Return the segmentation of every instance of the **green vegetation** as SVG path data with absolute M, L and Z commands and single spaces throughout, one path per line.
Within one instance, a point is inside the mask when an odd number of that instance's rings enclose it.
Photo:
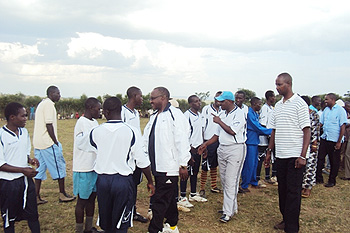
M 223 224 L 218 221 L 219 215 L 217 212 L 222 206 L 222 194 L 214 194 L 209 192 L 209 181 L 207 188 L 208 203 L 194 203 L 195 207 L 188 213 L 180 212 L 178 225 L 180 232 L 197 233 L 256 232 L 278 232 L 273 229 L 273 225 L 281 221 L 281 217 L 278 207 L 278 200 L 277 187 L 269 185 L 266 189 L 251 189 L 251 193 L 238 195 L 239 211 L 229 223 Z M 333 188 L 326 188 L 322 185 L 315 186 L 313 190 L 310 198 L 302 200 L 301 214 L 300 219 L 300 232 L 349 232 L 350 212 L 350 182 L 338 179 L 337 185 Z M 42 183 L 41 196 L 50 202 L 38 207 L 42 232 L 46 233 L 69 233 L 74 232 L 75 226 L 75 219 L 74 214 L 75 202 L 67 203 L 58 203 L 58 187 L 57 182 L 53 181 L 48 174 L 48 179 Z M 67 173 L 66 186 L 68 192 L 72 193 L 72 162 L 73 140 L 73 132 L 76 120 L 70 119 L 58 121 L 58 137 L 63 146 L 63 150 L 67 165 Z M 138 196 L 138 211 L 144 215 L 146 215 L 148 207 L 149 199 L 144 181 L 139 187 Z M 143 224 L 138 222 L 134 222 L 134 227 L 129 229 L 129 232 L 134 233 L 147 232 L 148 224 Z M 30 232 L 25 221 L 16 224 L 16 232 Z M 33 121 L 28 121 L 27 127 L 32 137 L 33 127 Z M 144 118 L 140 120 L 142 129 L 149 119 Z M 4 125 L 6 121 L 0 121 L 0 126 Z M 344 172 L 341 171 L 339 176 L 343 176 Z M 2 220 L 0 226 L 2 229 Z

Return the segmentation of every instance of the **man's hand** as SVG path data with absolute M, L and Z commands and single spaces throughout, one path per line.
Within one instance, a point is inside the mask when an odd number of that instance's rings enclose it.
M 147 187 L 148 191 L 152 191 L 151 192 L 150 196 L 153 196 L 155 192 L 155 185 L 154 187 L 153 183 L 147 183 Z
M 208 151 L 206 150 L 205 149 L 203 154 L 202 152 L 203 158 L 204 159 L 206 159 L 208 154 Z
M 34 169 L 30 167 L 25 167 L 27 168 L 23 168 L 22 173 L 26 176 L 30 178 L 35 177 L 38 172 Z
M 265 161 L 264 159 L 264 164 L 265 168 L 269 168 L 270 166 L 271 155 L 271 151 L 267 150 L 266 152 Z
M 29 164 L 30 164 L 37 167 L 37 169 L 40 165 L 39 161 L 35 158 L 31 158 L 33 159 L 29 159 Z
M 306 159 L 301 159 L 303 158 L 299 157 L 295 160 L 295 168 L 300 168 L 306 165 Z
M 199 155 L 204 154 L 202 153 L 206 150 L 207 146 L 206 143 L 204 143 L 198 147 L 198 154 L 201 154 Z
M 186 167 L 180 167 L 179 170 L 179 175 L 181 180 L 183 181 L 187 179 L 188 177 L 188 171 Z
M 334 148 L 335 150 L 339 150 L 341 147 L 341 142 L 337 142 Z
M 221 122 L 221 118 L 220 117 L 215 115 L 212 113 L 213 117 L 213 122 L 217 123 Z

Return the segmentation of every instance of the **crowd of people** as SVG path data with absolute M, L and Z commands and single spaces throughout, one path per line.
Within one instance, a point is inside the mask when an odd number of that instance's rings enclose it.
M 250 192 L 250 188 L 264 188 L 268 185 L 278 185 L 279 208 L 283 218 L 273 228 L 298 233 L 301 198 L 309 198 L 314 185 L 324 182 L 322 174 L 327 157 L 330 165 L 329 177 L 324 186 L 330 188 L 336 185 L 339 167 L 343 166 L 345 173 L 343 180 L 350 180 L 350 148 L 349 141 L 350 102 L 345 102 L 344 107 L 337 104 L 336 95 L 332 93 L 326 95 L 322 108 L 320 96 L 314 96 L 311 100 L 306 96 L 300 96 L 292 91 L 292 77 L 287 73 L 280 73 L 275 80 L 277 92 L 283 98 L 275 104 L 275 93 L 269 89 L 265 94 L 266 102 L 255 96 L 250 101 L 250 107 L 244 104 L 245 92 L 217 91 L 213 103 L 201 109 L 201 101 L 195 94 L 188 97 L 189 108 L 184 114 L 177 106 L 166 87 L 155 87 L 149 96 L 153 111 L 142 135 L 139 114 L 136 108 L 143 103 L 141 88 L 131 87 L 127 90 L 128 101 L 124 106 L 116 96 L 106 99 L 103 104 L 93 97 L 86 99 L 84 114 L 77 120 L 74 131 L 73 172 L 73 196 L 65 192 L 66 165 L 57 133 L 57 115 L 54 103 L 60 100 L 60 91 L 55 85 L 47 88 L 47 98 L 43 99 L 36 108 L 33 138 L 34 158 L 30 157 L 31 144 L 28 132 L 25 128 L 27 117 L 25 108 L 20 103 L 9 103 L 4 110 L 7 124 L 0 129 L 0 207 L 6 233 L 15 231 L 15 221 L 27 220 L 31 232 L 40 232 L 37 205 L 48 203 L 40 195 L 41 182 L 46 179 L 46 169 L 53 179 L 58 181 L 59 202 L 69 202 L 77 199 L 75 210 L 75 232 L 127 232 L 133 221 L 149 222 L 148 233 L 178 232 L 179 211 L 189 212 L 196 202 L 207 202 L 206 185 L 209 170 L 211 193 L 223 193 L 223 206 L 218 212 L 222 215 L 218 220 L 226 224 L 238 211 L 237 194 Z M 147 188 L 150 192 L 149 208 L 146 218 L 136 211 L 137 188 L 144 176 L 147 180 Z M 93 222 L 96 197 L 98 205 L 98 224 L 103 231 L 95 229 Z M 107 121 L 99 125 L 97 121 L 101 108 Z M 265 179 L 261 179 L 262 164 L 265 168 Z M 200 170 L 200 187 L 197 193 L 198 174 Z M 217 184 L 218 170 L 222 189 Z M 188 179 L 190 188 L 188 195 L 187 188 Z

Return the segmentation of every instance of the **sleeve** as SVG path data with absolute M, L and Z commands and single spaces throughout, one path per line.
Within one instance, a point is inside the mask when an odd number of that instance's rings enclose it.
M 245 113 L 244 114 L 243 110 L 237 109 L 235 115 L 235 116 L 230 125 L 229 125 L 232 130 L 237 134 L 243 127 L 245 127 L 246 122 Z
M 247 125 L 248 123 L 256 133 L 257 132 L 260 135 L 270 135 L 272 131 L 272 129 L 268 129 L 262 126 L 254 115 L 250 110 L 248 113 L 247 121 Z
M 267 120 L 268 114 L 266 105 L 264 104 L 261 109 L 259 116 L 259 121 L 261 125 L 266 126 L 267 126 Z
M 187 166 L 188 161 L 191 157 L 190 152 L 190 146 L 189 137 L 190 127 L 188 122 L 183 113 L 176 111 L 176 116 L 175 116 L 173 128 L 174 132 L 174 137 L 176 148 L 178 151 L 178 161 L 179 165 L 183 166 Z
M 134 157 L 134 158 L 136 161 L 136 166 L 140 168 L 145 168 L 149 166 L 150 165 L 150 161 L 148 155 L 149 154 L 146 154 L 142 147 L 142 137 L 140 131 L 135 128 L 136 129 L 131 129 L 134 131 L 135 135 L 135 143 L 133 147 Z
M 54 118 L 52 117 L 56 117 L 56 113 L 55 108 L 48 100 L 43 107 L 43 111 L 44 119 L 45 124 L 52 124 L 54 122 Z
M 85 131 L 77 129 L 75 132 L 74 138 L 77 149 L 87 152 L 97 152 L 97 146 L 93 139 L 93 132 L 96 127 L 90 130 L 91 131 L 87 130 Z
M 326 109 L 327 108 L 325 108 L 320 116 L 320 122 L 323 126 L 324 124 L 324 117 Z
M 342 106 L 341 108 L 340 115 L 339 121 L 340 119 L 340 127 L 344 124 L 346 125 L 348 121 L 347 120 L 347 115 L 345 110 Z
M 29 156 L 31 152 L 31 143 L 29 134 L 27 131 L 27 155 Z
M 0 134 L 0 142 L 1 140 L 0 145 L 0 167 L 6 163 L 4 152 L 4 149 L 3 142 Z
M 298 117 L 298 121 L 299 127 L 301 130 L 307 127 L 310 127 L 310 118 L 309 109 L 306 103 L 304 102 L 297 111 Z

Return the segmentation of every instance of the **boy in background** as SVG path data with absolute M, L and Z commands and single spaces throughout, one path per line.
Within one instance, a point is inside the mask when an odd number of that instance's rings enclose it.
M 76 227 L 76 233 L 91 232 L 97 232 L 96 228 L 92 227 L 93 218 L 95 206 L 97 173 L 93 169 L 97 155 L 93 152 L 86 152 L 77 148 L 82 134 L 87 134 L 94 128 L 98 126 L 97 118 L 99 118 L 101 106 L 101 103 L 95 98 L 88 98 L 85 102 L 85 111 L 83 116 L 78 119 L 74 129 L 74 139 L 73 162 L 73 194 L 78 197 L 75 209 Z M 84 211 L 86 214 L 85 227 L 85 231 L 83 231 L 84 219 Z

